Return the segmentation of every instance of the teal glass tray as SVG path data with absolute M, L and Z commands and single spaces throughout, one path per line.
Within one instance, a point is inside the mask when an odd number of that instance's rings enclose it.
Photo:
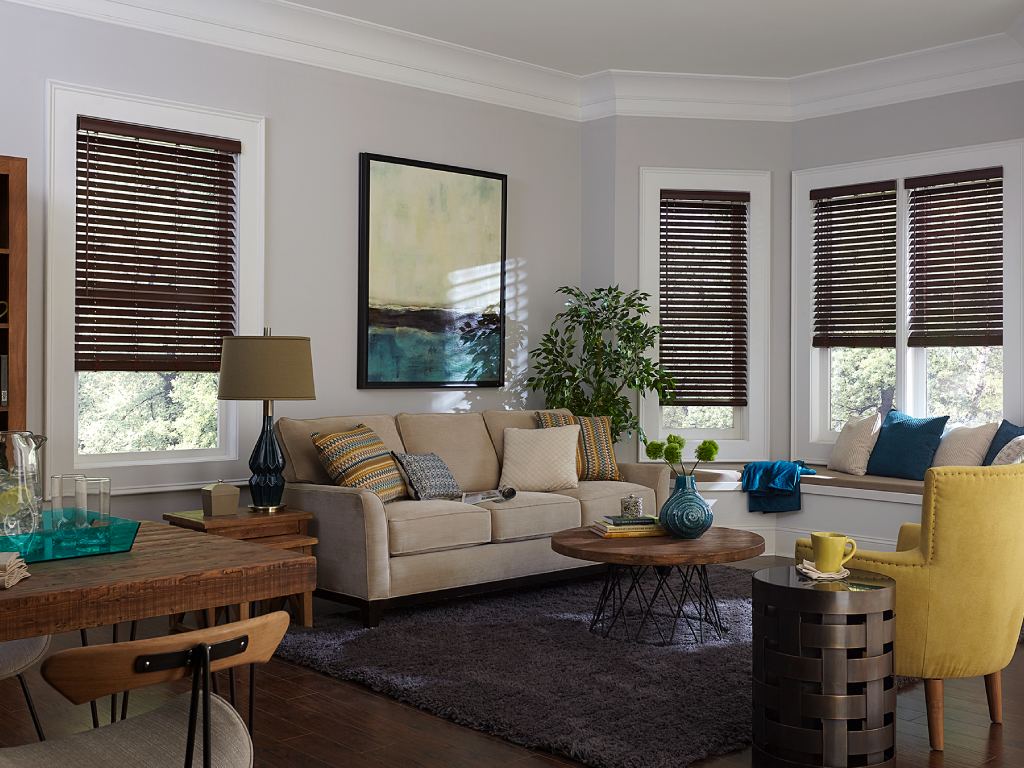
M 58 512 L 46 509 L 40 514 L 41 522 L 40 529 L 31 534 L 9 536 L 0 534 L 0 552 L 18 551 L 27 563 L 33 563 L 131 551 L 139 528 L 139 521 L 109 516 L 107 525 L 100 525 L 98 513 L 88 512 L 88 524 L 79 527 Z

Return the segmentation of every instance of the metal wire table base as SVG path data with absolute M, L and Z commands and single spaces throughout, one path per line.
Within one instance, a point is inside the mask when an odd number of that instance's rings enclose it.
M 599 598 L 590 623 L 590 631 L 603 637 L 639 643 L 671 645 L 679 631 L 688 631 L 696 643 L 703 643 L 708 639 L 723 639 L 729 628 L 723 621 L 713 594 L 705 565 L 671 566 L 635 566 L 614 564 L 609 566 Z M 655 576 L 653 585 L 644 582 L 649 573 Z

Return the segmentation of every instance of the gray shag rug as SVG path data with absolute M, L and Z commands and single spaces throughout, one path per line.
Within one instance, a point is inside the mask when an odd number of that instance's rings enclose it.
M 751 572 L 722 566 L 708 568 L 723 620 L 732 627 L 724 639 L 698 645 L 682 623 L 672 646 L 660 647 L 626 644 L 589 633 L 588 624 L 602 581 L 590 580 L 389 613 L 377 629 L 365 629 L 353 618 L 334 615 L 311 629 L 291 629 L 278 650 L 279 657 L 340 679 L 353 681 L 444 718 L 527 747 L 563 755 L 595 768 L 681 768 L 704 758 L 742 749 L 751 742 Z

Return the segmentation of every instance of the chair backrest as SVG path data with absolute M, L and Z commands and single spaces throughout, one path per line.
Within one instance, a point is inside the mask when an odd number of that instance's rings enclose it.
M 44 679 L 74 704 L 82 704 L 108 695 L 184 678 L 193 674 L 194 660 L 188 655 L 203 644 L 212 646 L 210 671 L 215 672 L 233 667 L 269 661 L 288 628 L 289 618 L 287 613 L 279 611 L 256 618 L 195 631 L 149 639 L 68 649 L 57 653 L 46 659 L 41 669 Z
M 949 677 L 994 673 L 1008 663 L 1016 648 L 1024 615 L 1024 464 L 1000 467 L 945 467 L 928 470 L 925 483 L 920 548 L 929 566 L 928 657 L 945 667 L 947 661 L 952 671 L 963 672 Z M 963 649 L 970 649 L 971 663 L 965 668 Z

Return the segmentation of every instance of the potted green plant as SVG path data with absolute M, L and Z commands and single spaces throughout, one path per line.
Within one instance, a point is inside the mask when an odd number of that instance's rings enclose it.
M 565 408 L 577 415 L 597 415 L 610 417 L 613 440 L 634 432 L 643 434 L 634 406 L 637 397 L 654 394 L 665 402 L 674 384 L 672 378 L 649 353 L 656 347 L 662 327 L 648 322 L 650 295 L 638 290 L 624 292 L 616 285 L 587 292 L 577 287 L 563 286 L 556 291 L 568 297 L 564 310 L 557 314 L 551 327 L 542 337 L 538 346 L 529 352 L 534 373 L 526 382 L 532 391 L 543 391 L 547 408 Z
M 713 513 L 710 505 L 697 490 L 694 471 L 701 462 L 712 462 L 718 457 L 719 445 L 715 440 L 704 440 L 695 448 L 693 464 L 687 472 L 683 460 L 683 452 L 686 443 L 685 438 L 671 433 L 664 441 L 651 441 L 646 443 L 646 455 L 653 460 L 663 460 L 676 474 L 675 489 L 662 508 L 658 516 L 662 526 L 675 536 L 686 539 L 696 539 L 705 533 L 713 524 Z

